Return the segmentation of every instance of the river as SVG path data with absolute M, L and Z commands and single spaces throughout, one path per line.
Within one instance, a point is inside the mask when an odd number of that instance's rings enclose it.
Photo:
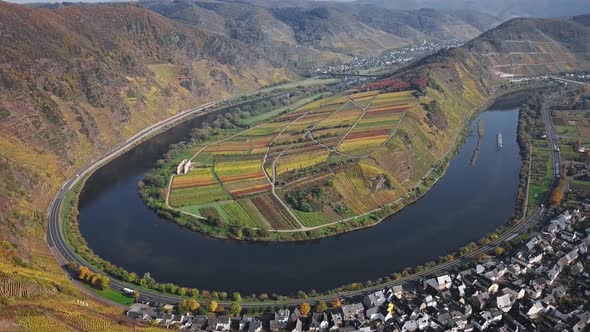
M 521 163 L 516 136 L 520 98 L 507 98 L 494 105 L 477 117 L 471 124 L 471 133 L 458 154 L 451 162 L 445 175 L 424 197 L 374 227 L 319 240 L 293 243 L 252 243 L 215 239 L 193 232 L 162 219 L 144 204 L 137 192 L 137 184 L 143 176 L 167 150 L 168 145 L 179 141 L 203 121 L 210 120 L 210 116 L 193 119 L 149 140 L 104 166 L 89 178 L 80 196 L 79 211 L 80 231 L 94 252 L 112 263 L 139 274 L 148 272 L 160 282 L 171 282 L 182 286 L 213 290 L 285 294 L 301 290 L 325 290 L 353 282 L 359 282 L 384 276 L 437 258 L 483 236 L 509 220 L 514 211 Z M 483 120 L 485 132 L 476 164 L 471 167 L 470 160 L 477 141 L 477 122 Z M 504 143 L 502 148 L 497 147 L 495 135 L 502 131 Z

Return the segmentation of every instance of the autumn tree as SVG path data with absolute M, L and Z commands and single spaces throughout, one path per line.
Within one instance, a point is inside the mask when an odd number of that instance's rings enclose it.
M 93 274 L 93 273 L 88 267 L 84 266 L 80 266 L 79 271 L 79 279 L 85 281 L 90 279 Z
M 311 310 L 311 307 L 309 303 L 305 302 L 304 302 L 299 305 L 299 310 L 302 316 L 307 316 Z
M 102 276 L 98 285 L 98 288 L 104 290 L 108 288 L 110 283 L 110 279 L 106 276 Z
M 564 197 L 564 192 L 566 188 L 567 184 L 568 181 L 567 176 L 563 171 L 562 173 L 557 186 L 552 193 L 551 197 L 550 198 L 550 205 L 551 207 L 555 207 L 559 206 Z
M 69 272 L 74 273 L 79 272 L 80 267 L 76 262 L 72 261 L 68 262 L 67 266 L 66 266 Z
M 475 258 L 477 262 L 482 263 L 486 262 L 490 259 L 489 258 L 485 253 L 481 252 L 477 253 Z
M 138 300 L 140 297 L 140 292 L 137 290 L 133 290 L 133 292 L 132 297 L 136 300 Z
M 126 281 L 133 283 L 136 283 L 138 281 L 138 277 L 136 273 L 134 272 L 130 272 L 128 276 Z
M 297 290 L 297 297 L 301 299 L 307 299 L 308 297 L 308 295 L 303 291 L 299 290 L 298 292 Z
M 215 313 L 218 308 L 218 303 L 214 300 L 210 300 L 207 305 L 207 310 L 210 312 Z
M 504 254 L 505 250 L 503 247 L 502 247 L 499 246 L 494 249 L 494 252 L 496 256 L 500 256 L 500 255 Z
M 241 305 L 237 302 L 232 302 L 230 308 L 231 313 L 234 315 L 238 315 L 241 311 Z
M 99 274 L 93 274 L 90 279 L 89 281 L 92 286 L 98 287 L 101 282 L 102 278 L 103 277 Z
M 234 301 L 239 302 L 243 301 L 242 300 L 242 297 L 240 293 L 238 292 L 234 292 L 232 295 Z
M 194 312 L 200 309 L 201 306 L 199 302 L 192 298 L 188 300 L 188 309 L 192 312 Z
M 321 313 L 327 310 L 328 308 L 327 304 L 323 301 L 319 301 L 316 305 L 315 307 L 315 311 L 319 313 Z
M 335 308 L 337 308 L 341 306 L 341 300 L 338 298 L 334 299 L 332 302 L 332 306 Z
M 181 308 L 185 311 L 191 312 L 195 312 L 200 308 L 200 304 L 196 300 L 191 298 L 192 299 L 186 300 L 184 300 L 180 301 L 179 306 Z
M 563 198 L 563 190 L 560 190 L 559 185 L 553 192 L 550 199 L 550 206 L 553 207 L 558 207 L 561 202 Z
M 193 289 L 188 289 L 186 295 L 190 297 L 195 297 L 199 296 L 199 290 L 195 288 L 191 288 Z

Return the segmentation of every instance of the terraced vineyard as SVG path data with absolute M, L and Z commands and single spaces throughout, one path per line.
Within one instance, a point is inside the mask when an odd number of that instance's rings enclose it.
M 350 224 L 397 201 L 414 188 L 429 172 L 435 162 L 440 160 L 450 145 L 452 133 L 437 130 L 430 121 L 426 109 L 442 95 L 428 88 L 398 92 L 372 91 L 351 91 L 314 101 L 251 125 L 250 127 L 189 148 L 193 152 L 191 170 L 186 174 L 172 176 L 168 190 L 168 203 L 171 208 L 222 227 L 238 227 L 287 233 L 314 230 L 346 222 Z

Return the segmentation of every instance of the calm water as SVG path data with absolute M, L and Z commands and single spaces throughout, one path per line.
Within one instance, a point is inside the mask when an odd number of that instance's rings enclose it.
M 204 119 L 195 119 L 148 141 L 102 168 L 89 179 L 80 199 L 80 230 L 91 248 L 103 258 L 138 274 L 149 272 L 159 281 L 203 289 L 249 292 L 285 293 L 313 288 L 323 290 L 354 282 L 378 278 L 407 267 L 421 264 L 478 239 L 509 220 L 514 210 L 521 162 L 516 137 L 518 114 L 517 101 L 504 101 L 481 115 L 471 124 L 471 134 L 443 177 L 425 197 L 375 227 L 321 240 L 297 243 L 254 244 L 228 240 L 213 239 L 177 226 L 160 218 L 143 203 L 137 192 L 137 183 L 167 149 L 168 144 L 178 141 Z M 477 141 L 477 119 L 484 121 L 485 131 L 476 166 L 470 167 L 470 159 Z M 496 144 L 496 134 L 502 131 L 504 147 L 499 149 Z

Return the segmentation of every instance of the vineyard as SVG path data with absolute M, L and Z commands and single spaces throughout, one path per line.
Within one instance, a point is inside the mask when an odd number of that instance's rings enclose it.
M 423 79 L 405 84 L 397 79 L 366 86 L 363 92 L 351 90 L 335 96 L 326 97 L 283 112 L 275 112 L 273 117 L 257 123 L 252 121 L 247 128 L 215 136 L 210 141 L 190 147 L 192 168 L 187 174 L 173 176 L 169 190 L 169 203 L 171 207 L 224 226 L 286 232 L 312 229 L 345 221 L 391 205 L 417 185 L 441 156 L 443 149 L 450 141 L 450 135 L 434 129 L 428 115 L 429 104 L 435 102 L 444 103 L 442 96 L 426 88 L 427 80 Z M 420 90 L 407 90 L 415 86 Z

